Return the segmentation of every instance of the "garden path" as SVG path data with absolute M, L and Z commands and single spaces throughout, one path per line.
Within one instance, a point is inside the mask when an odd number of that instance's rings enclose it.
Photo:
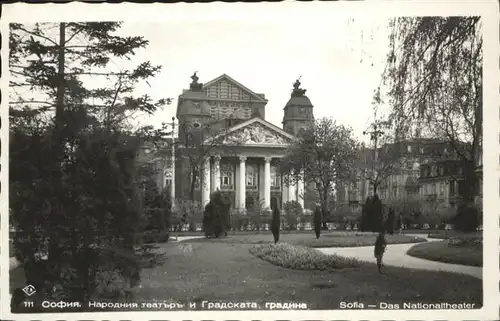
M 407 255 L 406 253 L 415 243 L 411 243 L 407 244 L 388 244 L 383 259 L 385 265 L 415 269 L 438 271 L 443 271 L 470 275 L 479 279 L 482 279 L 482 267 L 476 267 L 438 262 L 417 258 Z M 375 262 L 373 246 L 364 246 L 362 247 L 328 248 L 316 248 L 320 251 L 326 254 L 336 254 L 340 256 L 357 258 L 362 261 Z M 428 242 L 441 241 L 440 239 L 435 239 L 423 237 L 422 235 L 413 235 L 409 234 L 407 235 L 425 238 Z

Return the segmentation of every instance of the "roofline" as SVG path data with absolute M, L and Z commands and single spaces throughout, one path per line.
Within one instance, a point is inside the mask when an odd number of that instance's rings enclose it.
M 268 102 L 268 100 L 259 96 L 257 93 L 251 90 L 247 87 L 242 84 L 231 77 L 224 73 L 220 76 L 219 76 L 212 80 L 202 85 L 204 86 L 201 87 L 205 88 L 211 85 L 219 80 L 223 78 L 226 78 L 233 82 L 247 91 L 259 101 L 264 102 Z
M 228 134 L 232 132 L 242 128 L 248 125 L 253 123 L 258 122 L 263 125 L 266 126 L 270 127 L 281 134 L 290 139 L 296 139 L 296 137 L 290 134 L 279 127 L 265 120 L 260 117 L 254 117 L 250 119 L 229 128 L 227 132 Z

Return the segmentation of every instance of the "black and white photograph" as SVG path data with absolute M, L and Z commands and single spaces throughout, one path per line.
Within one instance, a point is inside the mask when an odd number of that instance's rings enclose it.
M 499 10 L 498 1 L 468 2 L 462 1 L 422 2 L 359 1 L 351 3 L 326 2 L 154 4 L 5 4 L 2 16 L 1 201 L 1 318 L 6 320 L 106 318 L 277 319 L 388 319 L 498 319 L 499 283 L 498 165 L 499 161 Z

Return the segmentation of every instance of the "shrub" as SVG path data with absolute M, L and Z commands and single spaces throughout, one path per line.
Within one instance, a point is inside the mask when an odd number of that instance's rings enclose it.
M 208 237 L 213 236 L 217 238 L 221 236 L 226 235 L 229 228 L 229 204 L 224 203 L 221 192 L 217 191 L 211 194 L 210 201 L 205 207 L 204 216 L 204 229 L 205 233 Z
M 348 268 L 355 268 L 360 266 L 360 262 L 353 258 L 342 257 L 335 255 L 327 255 L 315 249 L 306 247 L 294 246 L 287 243 L 281 243 L 279 244 L 270 244 L 254 246 L 250 250 L 251 254 L 266 261 L 281 267 L 299 270 L 336 270 Z
M 280 213 L 280 212 L 277 206 L 275 207 L 274 208 L 272 214 L 271 229 L 274 239 L 275 244 L 279 241 L 280 227 L 281 220 Z
M 478 236 L 458 236 L 456 237 L 450 237 L 448 241 L 449 246 L 462 247 L 474 247 L 481 248 L 483 244 L 483 240 L 482 237 Z
M 471 232 L 475 231 L 479 225 L 480 221 L 479 212 L 477 208 L 474 204 L 470 203 L 469 204 L 465 203 L 462 203 L 458 206 L 456 215 L 453 221 L 454 225 L 454 228 L 460 231 L 465 232 Z
M 182 226 L 187 224 L 190 231 L 196 231 L 196 224 L 202 221 L 204 211 L 201 203 L 197 201 L 177 199 L 176 202 L 175 211 L 172 212 L 172 224 L 174 231 L 182 231 Z
M 373 198 L 368 198 L 362 208 L 361 226 L 361 231 L 380 232 L 384 228 L 383 211 L 383 206 L 381 201 L 376 194 Z
M 292 201 L 285 203 L 283 208 L 285 221 L 286 221 L 286 229 L 291 230 L 295 230 L 297 229 L 297 225 L 299 221 L 300 216 L 303 214 L 303 209 L 300 203 L 296 201 Z
M 165 230 L 147 230 L 142 233 L 142 242 L 146 244 L 153 243 L 164 243 L 168 242 L 169 238 L 169 232 Z

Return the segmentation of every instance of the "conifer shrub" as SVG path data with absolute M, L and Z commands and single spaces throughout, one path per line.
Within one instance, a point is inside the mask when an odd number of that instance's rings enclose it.
M 320 207 L 321 206 L 317 206 L 315 210 L 313 219 L 314 223 L 314 229 L 317 240 L 318 239 L 320 238 L 322 223 L 322 211 Z
M 277 205 L 273 209 L 272 214 L 271 227 L 271 231 L 273 235 L 275 244 L 279 241 L 280 233 L 280 229 L 281 217 L 280 212 Z
M 218 190 L 211 195 L 209 203 L 205 207 L 203 222 L 203 227 L 206 237 L 214 237 L 218 238 L 222 236 L 226 235 L 229 228 L 229 206 L 225 203 L 221 193 Z

